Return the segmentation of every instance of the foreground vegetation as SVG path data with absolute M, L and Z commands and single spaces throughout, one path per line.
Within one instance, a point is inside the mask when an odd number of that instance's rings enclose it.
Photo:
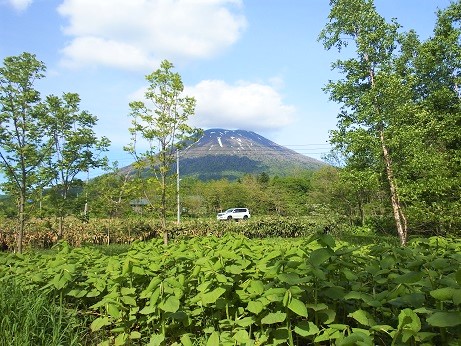
M 71 318 L 71 325 L 76 317 L 87 333 L 79 335 L 81 344 L 184 345 L 257 345 L 280 344 L 298 345 L 321 344 L 350 345 L 413 345 L 456 344 L 461 337 L 461 261 L 459 240 L 439 238 L 412 239 L 406 249 L 384 242 L 359 246 L 336 240 L 330 235 L 314 233 L 311 237 L 251 239 L 235 234 L 177 239 L 165 247 L 160 239 L 144 242 L 136 241 L 123 252 L 108 254 L 95 247 L 72 248 L 66 243 L 61 243 L 51 251 L 0 255 L 0 283 L 7 289 L 22 287 L 21 294 L 34 298 L 38 292 L 59 306 L 64 317 Z M 7 301 L 0 312 L 2 316 L 11 316 L 26 306 L 26 299 L 9 305 Z
M 42 345 L 56 346 L 61 345 L 82 345 L 87 334 L 87 330 L 85 319 L 79 318 L 77 309 L 70 309 L 66 308 L 62 301 L 52 296 L 40 291 L 31 290 L 18 285 L 12 280 L 4 282 L 0 285 L 0 309 L 1 313 L 0 320 L 0 344 L 7 346 Z

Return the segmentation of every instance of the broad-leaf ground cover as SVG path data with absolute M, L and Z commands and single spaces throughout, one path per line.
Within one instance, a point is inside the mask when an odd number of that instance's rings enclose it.
M 329 235 L 316 235 L 309 238 L 283 239 L 248 239 L 242 236 L 230 235 L 222 237 L 198 237 L 178 240 L 164 247 L 161 240 L 133 243 L 127 252 L 116 255 L 106 255 L 93 248 L 71 248 L 63 242 L 53 253 L 0 254 L 0 284 L 14 282 L 26 289 L 39 290 L 64 299 L 67 306 L 78 311 L 95 343 L 123 345 L 274 345 L 329 345 L 457 345 L 461 337 L 461 242 L 441 238 L 415 239 L 405 248 L 384 244 L 355 247 L 335 240 Z

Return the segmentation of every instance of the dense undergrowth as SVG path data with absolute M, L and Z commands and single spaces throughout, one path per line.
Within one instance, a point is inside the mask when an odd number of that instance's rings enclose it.
M 22 247 L 30 249 L 50 248 L 59 241 L 64 240 L 74 247 L 86 245 L 129 244 L 138 240 L 144 241 L 160 237 L 163 232 L 162 225 L 158 219 L 145 218 L 109 219 L 91 219 L 87 222 L 70 217 L 65 220 L 63 236 L 59 239 L 58 234 L 58 220 L 50 219 L 28 219 Z M 249 238 L 282 237 L 296 237 L 308 235 L 320 230 L 326 225 L 316 219 L 276 217 L 264 217 L 242 222 L 225 222 L 207 219 L 199 219 L 183 220 L 179 225 L 175 221 L 167 223 L 167 229 L 170 240 L 184 237 L 207 236 L 212 235 L 218 237 L 228 233 L 241 234 Z M 15 249 L 16 245 L 17 221 L 13 219 L 6 219 L 1 221 L 0 230 L 0 245 L 11 251 Z
M 413 239 L 405 249 L 386 243 L 356 246 L 323 234 L 293 239 L 250 239 L 241 235 L 228 234 L 221 237 L 209 236 L 177 239 L 165 247 L 160 240 L 133 243 L 127 250 L 116 254 L 106 254 L 93 247 L 73 248 L 63 242 L 51 252 L 33 252 L 21 255 L 3 253 L 0 257 L 0 282 L 2 286 L 13 282 L 27 292 L 41 292 L 50 297 L 61 297 L 65 311 L 77 311 L 75 315 L 87 329 L 87 335 L 82 337 L 81 344 L 184 345 L 329 345 L 457 345 L 461 337 L 461 242 L 442 238 Z

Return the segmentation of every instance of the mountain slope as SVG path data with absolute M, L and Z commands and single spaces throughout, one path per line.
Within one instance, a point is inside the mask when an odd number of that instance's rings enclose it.
M 235 179 L 247 173 L 254 174 L 265 172 L 271 175 L 287 175 L 300 170 L 317 169 L 324 165 L 324 162 L 305 156 L 271 141 L 254 132 L 242 130 L 209 129 L 204 131 L 203 135 L 199 140 L 180 152 L 180 176 L 195 176 L 203 180 L 224 178 Z

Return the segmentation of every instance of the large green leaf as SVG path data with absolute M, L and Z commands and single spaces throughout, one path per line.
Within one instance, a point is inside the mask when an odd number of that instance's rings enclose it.
M 235 322 L 238 326 L 243 327 L 247 327 L 255 323 L 255 319 L 252 317 L 245 317 L 241 319 L 237 319 Z
M 174 313 L 179 309 L 180 303 L 179 299 L 175 296 L 170 296 L 165 300 L 167 301 L 162 302 L 159 304 L 159 308 L 166 312 L 169 312 Z
M 452 327 L 456 326 L 461 325 L 461 312 L 457 311 L 447 312 L 440 311 L 442 312 L 436 312 L 426 319 L 427 322 L 431 325 L 435 327 Z
M 454 292 L 455 294 L 455 289 L 451 287 L 443 287 L 445 288 L 441 288 L 434 290 L 430 291 L 430 295 L 436 299 L 441 301 L 445 301 L 452 300 L 453 296 Z
M 239 330 L 234 334 L 233 339 L 235 339 L 238 343 L 239 344 L 246 344 L 250 339 L 248 332 L 245 330 Z
M 247 306 L 247 310 L 257 315 L 258 314 L 264 309 L 264 304 L 260 301 L 250 301 Z
M 398 329 L 401 330 L 408 330 L 412 332 L 412 333 L 416 333 L 420 331 L 421 327 L 421 323 L 420 319 L 416 313 L 412 310 L 408 308 L 406 308 L 401 311 L 398 317 L 399 322 Z
M 459 305 L 461 305 L 461 289 L 457 288 L 459 289 L 455 289 L 455 291 L 453 293 L 453 300 L 454 304 Z
M 374 319 L 371 315 L 371 314 L 363 310 L 359 309 L 352 313 L 348 314 L 348 317 L 351 317 L 361 324 L 370 327 L 376 325 L 376 321 Z
M 271 288 L 264 292 L 263 296 L 267 298 L 269 301 L 276 302 L 282 302 L 287 290 L 286 288 Z
M 125 344 L 128 339 L 128 335 L 125 333 L 121 333 L 115 338 L 115 342 L 114 345 L 117 346 L 125 345 Z
M 288 305 L 288 308 L 292 311 L 298 315 L 303 317 L 307 317 L 308 315 L 307 309 L 305 304 L 302 301 L 295 298 L 292 298 Z
M 394 280 L 396 283 L 409 284 L 415 283 L 421 280 L 423 276 L 423 273 L 419 271 L 417 272 L 413 271 L 411 272 L 406 273 L 402 275 L 401 275 Z
M 142 334 L 140 332 L 136 331 L 132 331 L 129 336 L 129 339 L 134 340 L 140 339 L 142 336 Z
M 304 337 L 311 336 L 315 335 L 319 333 L 319 329 L 313 322 L 307 321 L 301 321 L 295 326 L 294 331 L 299 335 Z
M 338 346 L 374 346 L 375 344 L 370 336 L 366 334 L 363 332 L 357 331 L 355 331 L 349 335 L 335 344 Z
M 90 326 L 90 327 L 93 332 L 96 331 L 100 330 L 101 328 L 105 326 L 110 325 L 109 317 L 105 316 L 101 316 L 103 317 L 99 317 L 92 322 Z
M 164 340 L 165 340 L 165 336 L 161 334 L 155 334 L 151 336 L 149 344 L 146 346 L 161 346 Z
M 208 305 L 215 303 L 220 296 L 226 292 L 226 291 L 223 287 L 219 287 L 210 292 L 204 293 L 202 296 L 202 302 L 205 306 Z
M 120 298 L 123 303 L 127 305 L 133 306 L 137 306 L 137 303 L 135 298 L 131 296 L 123 296 Z
M 118 308 L 118 304 L 112 303 L 112 302 L 107 304 L 107 311 L 108 315 L 109 315 L 115 319 L 118 319 L 120 316 L 120 311 Z
M 208 339 L 206 345 L 207 346 L 215 346 L 220 344 L 219 332 L 214 331 Z
M 269 312 L 263 319 L 262 317 L 261 323 L 264 324 L 274 324 L 283 322 L 286 318 L 286 313 L 278 312 Z
M 310 255 L 310 261 L 312 265 L 317 266 L 323 263 L 328 260 L 331 256 L 332 255 L 332 251 L 328 249 L 324 248 L 323 248 L 312 251 Z
M 277 276 L 280 281 L 286 283 L 290 285 L 296 285 L 300 283 L 305 282 L 305 278 L 300 277 L 298 274 L 294 273 L 282 273 Z
M 260 295 L 263 294 L 264 290 L 264 285 L 262 281 L 260 280 L 252 280 L 248 288 L 248 292 L 252 294 Z
M 320 234 L 318 239 L 319 243 L 330 248 L 334 248 L 335 246 L 335 240 L 332 235 L 326 234 Z
M 183 346 L 193 346 L 193 344 L 188 334 L 183 334 L 180 339 Z
M 323 322 L 324 324 L 328 324 L 332 323 L 335 319 L 336 315 L 336 311 L 335 311 L 331 309 L 324 309 L 326 310 L 321 310 L 319 313 L 319 315 L 324 315 L 325 318 Z

